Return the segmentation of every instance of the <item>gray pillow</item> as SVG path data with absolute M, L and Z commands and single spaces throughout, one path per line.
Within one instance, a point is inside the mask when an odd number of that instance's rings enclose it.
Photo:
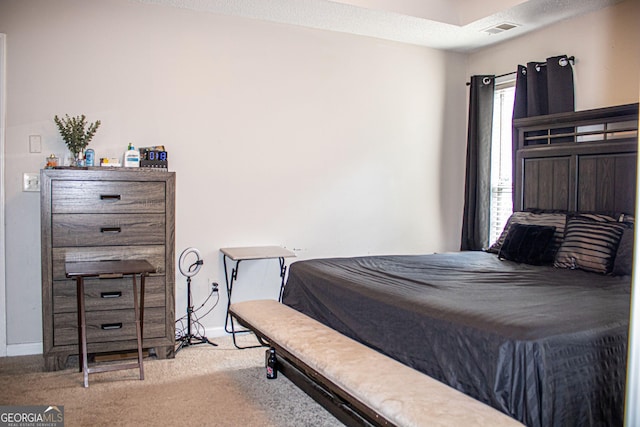
M 573 217 L 568 219 L 565 230 L 564 240 L 558 251 L 555 259 L 554 266 L 560 268 L 582 269 L 582 270 L 606 274 L 612 271 L 616 254 L 622 234 L 627 227 L 625 223 L 609 222 L 602 222 L 582 217 Z
M 631 227 L 627 227 L 624 231 L 619 244 L 615 259 L 612 273 L 615 275 L 631 275 L 632 271 L 633 261 L 634 239 L 634 229 Z

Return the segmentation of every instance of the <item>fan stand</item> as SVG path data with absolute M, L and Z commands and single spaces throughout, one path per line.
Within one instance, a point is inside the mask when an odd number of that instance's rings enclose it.
M 179 264 L 181 273 L 187 277 L 187 334 L 181 337 L 177 340 L 179 343 L 175 351 L 176 354 L 182 349 L 190 346 L 202 344 L 208 344 L 214 346 L 218 346 L 205 336 L 200 336 L 192 333 L 192 319 L 193 307 L 191 297 L 191 277 L 197 273 L 203 262 L 200 259 L 198 250 L 191 247 L 182 253 Z M 185 256 L 191 252 L 195 253 L 198 257 L 197 263 L 192 264 L 188 272 L 184 272 L 182 268 L 182 263 Z M 196 267 L 195 272 L 190 269 L 195 265 Z

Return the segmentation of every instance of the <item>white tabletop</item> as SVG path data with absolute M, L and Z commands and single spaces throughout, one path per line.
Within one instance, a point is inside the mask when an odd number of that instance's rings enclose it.
M 287 249 L 277 246 L 256 246 L 254 247 L 245 247 L 221 248 L 220 251 L 234 261 L 243 260 L 267 259 L 276 258 L 296 257 L 295 253 Z

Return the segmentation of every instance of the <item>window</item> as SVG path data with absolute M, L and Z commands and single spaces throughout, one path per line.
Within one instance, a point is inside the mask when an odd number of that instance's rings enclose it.
M 502 84 L 496 83 L 494 99 L 493 128 L 491 152 L 491 184 L 490 207 L 490 224 L 489 237 L 490 243 L 496 242 L 513 210 L 512 197 L 512 116 L 515 93 L 515 80 Z

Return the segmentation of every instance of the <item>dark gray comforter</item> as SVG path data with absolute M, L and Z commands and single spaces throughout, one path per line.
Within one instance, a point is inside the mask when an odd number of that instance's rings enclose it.
M 300 261 L 291 265 L 283 299 L 284 303 L 333 328 L 508 414 L 530 426 L 614 426 L 623 424 L 624 389 L 630 296 L 630 278 L 604 276 L 576 270 L 565 270 L 500 261 L 495 255 L 481 252 L 463 252 L 420 256 L 381 256 Z

